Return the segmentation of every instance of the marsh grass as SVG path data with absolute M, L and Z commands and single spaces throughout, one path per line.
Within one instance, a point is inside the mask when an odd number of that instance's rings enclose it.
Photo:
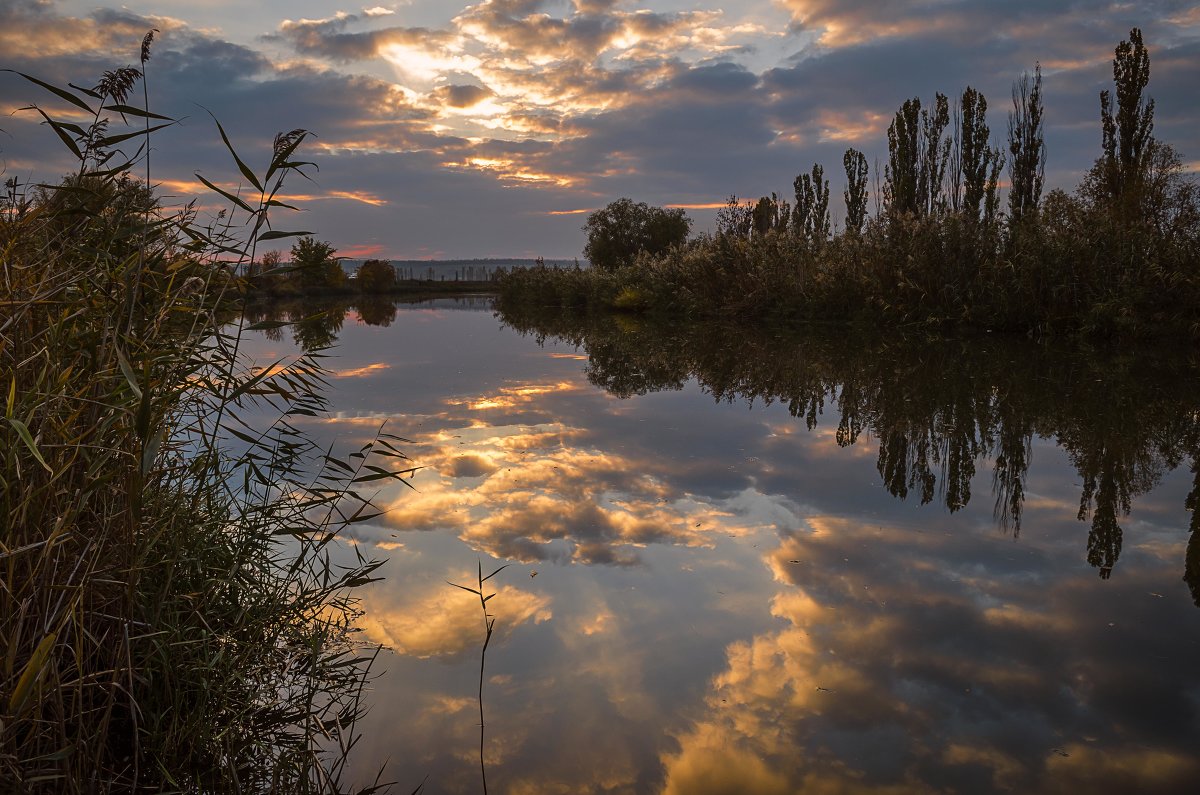
M 147 161 L 149 137 L 172 121 L 126 102 L 143 70 L 128 68 L 106 73 L 94 88 L 63 88 L 20 75 L 92 119 L 85 127 L 30 105 L 78 162 L 78 170 L 57 185 L 24 186 L 10 179 L 0 209 L 0 725 L 0 790 L 7 792 L 335 792 L 355 738 L 354 728 L 375 650 L 355 639 L 356 589 L 376 579 L 380 562 L 360 557 L 338 566 L 331 555 L 343 528 L 379 515 L 361 491 L 412 473 L 395 436 L 386 433 L 342 457 L 314 445 L 294 421 L 325 409 L 321 348 L 265 368 L 253 368 L 240 353 L 245 322 L 231 324 L 222 299 L 233 286 L 230 266 L 251 260 L 258 242 L 290 236 L 268 225 L 284 180 L 309 166 L 294 157 L 307 132 L 298 129 L 276 137 L 266 169 L 252 172 L 216 124 L 248 192 L 234 195 L 199 177 L 230 204 L 218 217 L 201 221 L 193 207 L 163 208 L 133 170 Z M 276 415 L 269 427 L 254 419 L 266 409 Z M 144 68 L 151 38 L 141 49 Z M 112 130 L 119 119 L 132 130 Z

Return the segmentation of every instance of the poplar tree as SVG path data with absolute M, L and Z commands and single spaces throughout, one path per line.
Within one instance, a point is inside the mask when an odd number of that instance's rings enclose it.
M 822 165 L 814 164 L 811 174 L 801 174 L 794 181 L 796 204 L 793 213 L 793 228 L 797 235 L 819 247 L 827 241 L 830 231 L 829 206 L 829 182 L 824 177 Z
M 921 108 L 920 98 L 905 101 L 896 114 L 888 130 L 889 159 L 886 167 L 884 193 L 890 214 L 918 213 L 918 180 L 920 157 L 919 147 L 920 135 L 919 121 Z
M 961 171 L 963 204 L 962 210 L 971 220 L 978 220 L 986 190 L 993 153 L 989 146 L 989 128 L 986 121 L 987 102 L 982 94 L 968 86 L 963 92 L 961 100 L 961 137 L 959 141 L 958 155 Z
M 951 150 L 951 141 L 944 135 L 950 119 L 948 98 L 937 92 L 932 112 L 922 109 L 919 97 L 905 101 L 896 114 L 888 130 L 889 148 L 889 160 L 885 175 L 885 194 L 890 212 L 894 215 L 909 213 L 920 216 L 938 213 L 944 208 L 943 185 Z
M 1040 64 L 1036 64 L 1033 79 L 1026 73 L 1013 84 L 1012 93 L 1013 110 L 1008 114 L 1008 140 L 1010 184 L 1009 197 L 1009 215 L 1015 221 L 1029 213 L 1036 213 L 1043 187 L 1046 157 L 1043 135 L 1041 80 Z
M 862 152 L 851 148 L 846 151 L 843 158 L 847 179 L 847 187 L 844 193 L 846 208 L 846 231 L 856 235 L 861 233 L 866 217 L 868 194 L 867 188 L 868 174 L 867 160 Z
M 1116 90 L 1115 116 L 1110 91 L 1104 90 L 1100 94 L 1103 141 L 1104 182 L 1108 197 L 1113 204 L 1125 203 L 1138 195 L 1145 175 L 1147 158 L 1152 142 L 1154 101 L 1142 96 L 1150 77 L 1149 56 L 1143 43 L 1140 29 L 1133 28 L 1128 39 L 1120 42 L 1116 48 L 1113 63 L 1113 73 Z
M 777 194 L 773 193 L 769 196 L 761 197 L 755 205 L 752 211 L 753 228 L 759 236 L 764 236 L 769 232 L 775 230 L 782 231 L 786 230 L 790 219 L 791 209 L 786 201 L 781 201 Z
M 951 142 L 944 134 L 950 120 L 948 97 L 939 92 L 935 96 L 933 111 L 924 111 L 921 116 L 921 135 L 919 143 L 921 159 L 918 181 L 918 196 L 919 213 L 923 215 L 937 215 L 945 208 L 942 193 L 946 168 L 949 161 Z

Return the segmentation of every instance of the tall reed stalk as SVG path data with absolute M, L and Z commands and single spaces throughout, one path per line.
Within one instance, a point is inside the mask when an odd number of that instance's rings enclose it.
M 477 561 L 477 588 L 472 588 L 454 583 L 447 583 L 455 587 L 476 595 L 479 599 L 485 632 L 480 657 L 480 669 L 478 689 L 478 703 L 480 719 L 480 732 L 479 757 L 481 774 L 482 792 L 486 795 L 488 791 L 487 784 L 485 758 L 485 729 L 483 691 L 486 663 L 486 654 L 495 626 L 495 617 L 488 613 L 487 604 L 496 594 L 484 594 L 484 583 L 496 575 L 510 564 L 502 565 L 485 577 L 482 573 L 482 563 Z

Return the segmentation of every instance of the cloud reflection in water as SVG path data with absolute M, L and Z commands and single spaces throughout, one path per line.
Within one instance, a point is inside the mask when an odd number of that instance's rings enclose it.
M 809 402 L 785 399 L 788 381 L 777 361 L 778 391 L 741 401 L 736 389 L 671 371 L 668 359 L 628 372 L 584 370 L 573 345 L 521 338 L 483 313 L 400 310 L 387 330 L 345 324 L 340 355 L 334 418 L 312 425 L 318 434 L 354 443 L 389 417 L 388 428 L 412 440 L 404 449 L 422 468 L 412 485 L 380 495 L 392 512 L 359 532 L 359 543 L 393 548 L 386 579 L 368 595 L 367 635 L 392 647 L 362 749 L 364 771 L 388 757 L 399 759 L 391 776 L 449 793 L 473 788 L 472 664 L 482 635 L 477 602 L 449 587 L 480 556 L 517 562 L 496 581 L 497 646 L 488 652 L 489 783 L 507 792 L 831 793 L 984 792 L 1189 792 L 1200 774 L 1195 748 L 1200 744 L 1200 621 L 1182 574 L 1191 476 L 1139 451 L 1139 427 L 1170 427 L 1167 401 L 1133 424 L 1099 402 L 1047 407 L 1030 440 L 1018 434 L 1008 448 L 1037 462 L 1008 479 L 1022 488 L 1020 537 L 997 527 L 991 498 L 995 474 L 986 444 L 942 449 L 905 404 L 927 403 L 943 428 L 971 427 L 972 397 L 960 391 L 944 412 L 933 389 L 889 402 L 879 383 L 839 403 L 828 393 L 811 431 Z M 1088 524 L 1078 521 L 1081 488 L 1114 505 L 1103 479 L 1114 470 L 1134 497 L 1114 575 L 1101 581 L 1088 561 Z M 1045 437 L 1063 417 L 1076 430 L 1063 449 Z M 655 372 L 683 389 L 658 392 L 636 379 Z M 869 430 L 890 419 L 911 425 L 907 437 Z M 921 505 L 928 473 L 935 475 L 934 498 Z M 593 382 L 616 384 L 629 400 L 599 390 Z M 1109 446 L 1096 449 L 1087 433 L 1097 428 Z M 1047 401 L 1048 389 L 1012 399 Z M 1071 418 L 1081 406 L 1090 425 Z

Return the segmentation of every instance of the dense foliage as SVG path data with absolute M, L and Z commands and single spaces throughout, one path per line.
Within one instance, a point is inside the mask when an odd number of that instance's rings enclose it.
M 230 195 L 206 181 L 233 206 L 210 222 L 160 206 L 134 169 L 145 168 L 153 113 L 125 104 L 142 71 L 130 68 L 106 73 L 94 88 L 64 89 L 28 78 L 91 119 L 82 126 L 34 107 L 78 160 L 78 171 L 58 184 L 29 191 L 12 179 L 0 204 L 0 401 L 0 791 L 29 793 L 184 792 L 327 792 L 340 790 L 336 778 L 353 739 L 359 699 L 373 651 L 354 642 L 355 587 L 370 581 L 378 563 L 351 555 L 336 568 L 329 557 L 340 529 L 374 515 L 355 483 L 398 475 L 391 463 L 399 454 L 385 436 L 340 459 L 310 443 L 290 419 L 323 411 L 323 372 L 315 355 L 254 369 L 238 353 L 244 327 L 221 307 L 235 268 L 253 259 L 254 245 L 292 234 L 268 230 L 265 218 L 286 175 L 303 166 L 294 155 L 307 133 L 299 129 L 276 137 L 265 172 L 255 173 L 228 149 L 258 198 Z M 129 133 L 110 131 L 112 109 L 144 126 Z M 251 421 L 262 407 L 274 415 L 265 426 Z M 131 157 L 119 147 L 141 144 Z M 145 67 L 151 36 L 141 50 Z
M 583 253 L 593 267 L 604 270 L 612 269 L 631 262 L 639 255 L 661 255 L 685 241 L 690 227 L 690 222 L 683 210 L 652 207 L 623 197 L 590 214 L 584 227 L 588 239 Z
M 693 316 L 782 321 L 864 321 L 869 323 L 955 325 L 1036 333 L 1079 332 L 1102 335 L 1200 335 L 1200 192 L 1173 147 L 1152 137 L 1154 103 L 1142 96 L 1149 79 L 1149 57 L 1137 29 L 1117 47 L 1114 60 L 1115 102 L 1106 90 L 1101 96 L 1103 154 L 1073 194 L 1056 189 L 1043 197 L 1045 156 L 1040 68 L 1014 85 L 1007 147 L 991 146 L 986 99 L 969 86 L 954 107 L 943 94 L 925 108 L 917 98 L 904 102 L 888 130 L 889 153 L 875 215 L 867 218 L 869 183 L 865 156 L 853 149 L 846 152 L 846 229 L 830 236 L 828 183 L 820 166 L 796 178 L 794 207 L 774 194 L 747 205 L 734 200 L 718 216 L 716 232 L 656 254 L 647 250 L 588 270 L 535 269 L 510 273 L 501 280 L 501 304 L 599 306 Z M 1010 180 L 1007 215 L 1001 210 L 999 179 L 1007 164 Z

